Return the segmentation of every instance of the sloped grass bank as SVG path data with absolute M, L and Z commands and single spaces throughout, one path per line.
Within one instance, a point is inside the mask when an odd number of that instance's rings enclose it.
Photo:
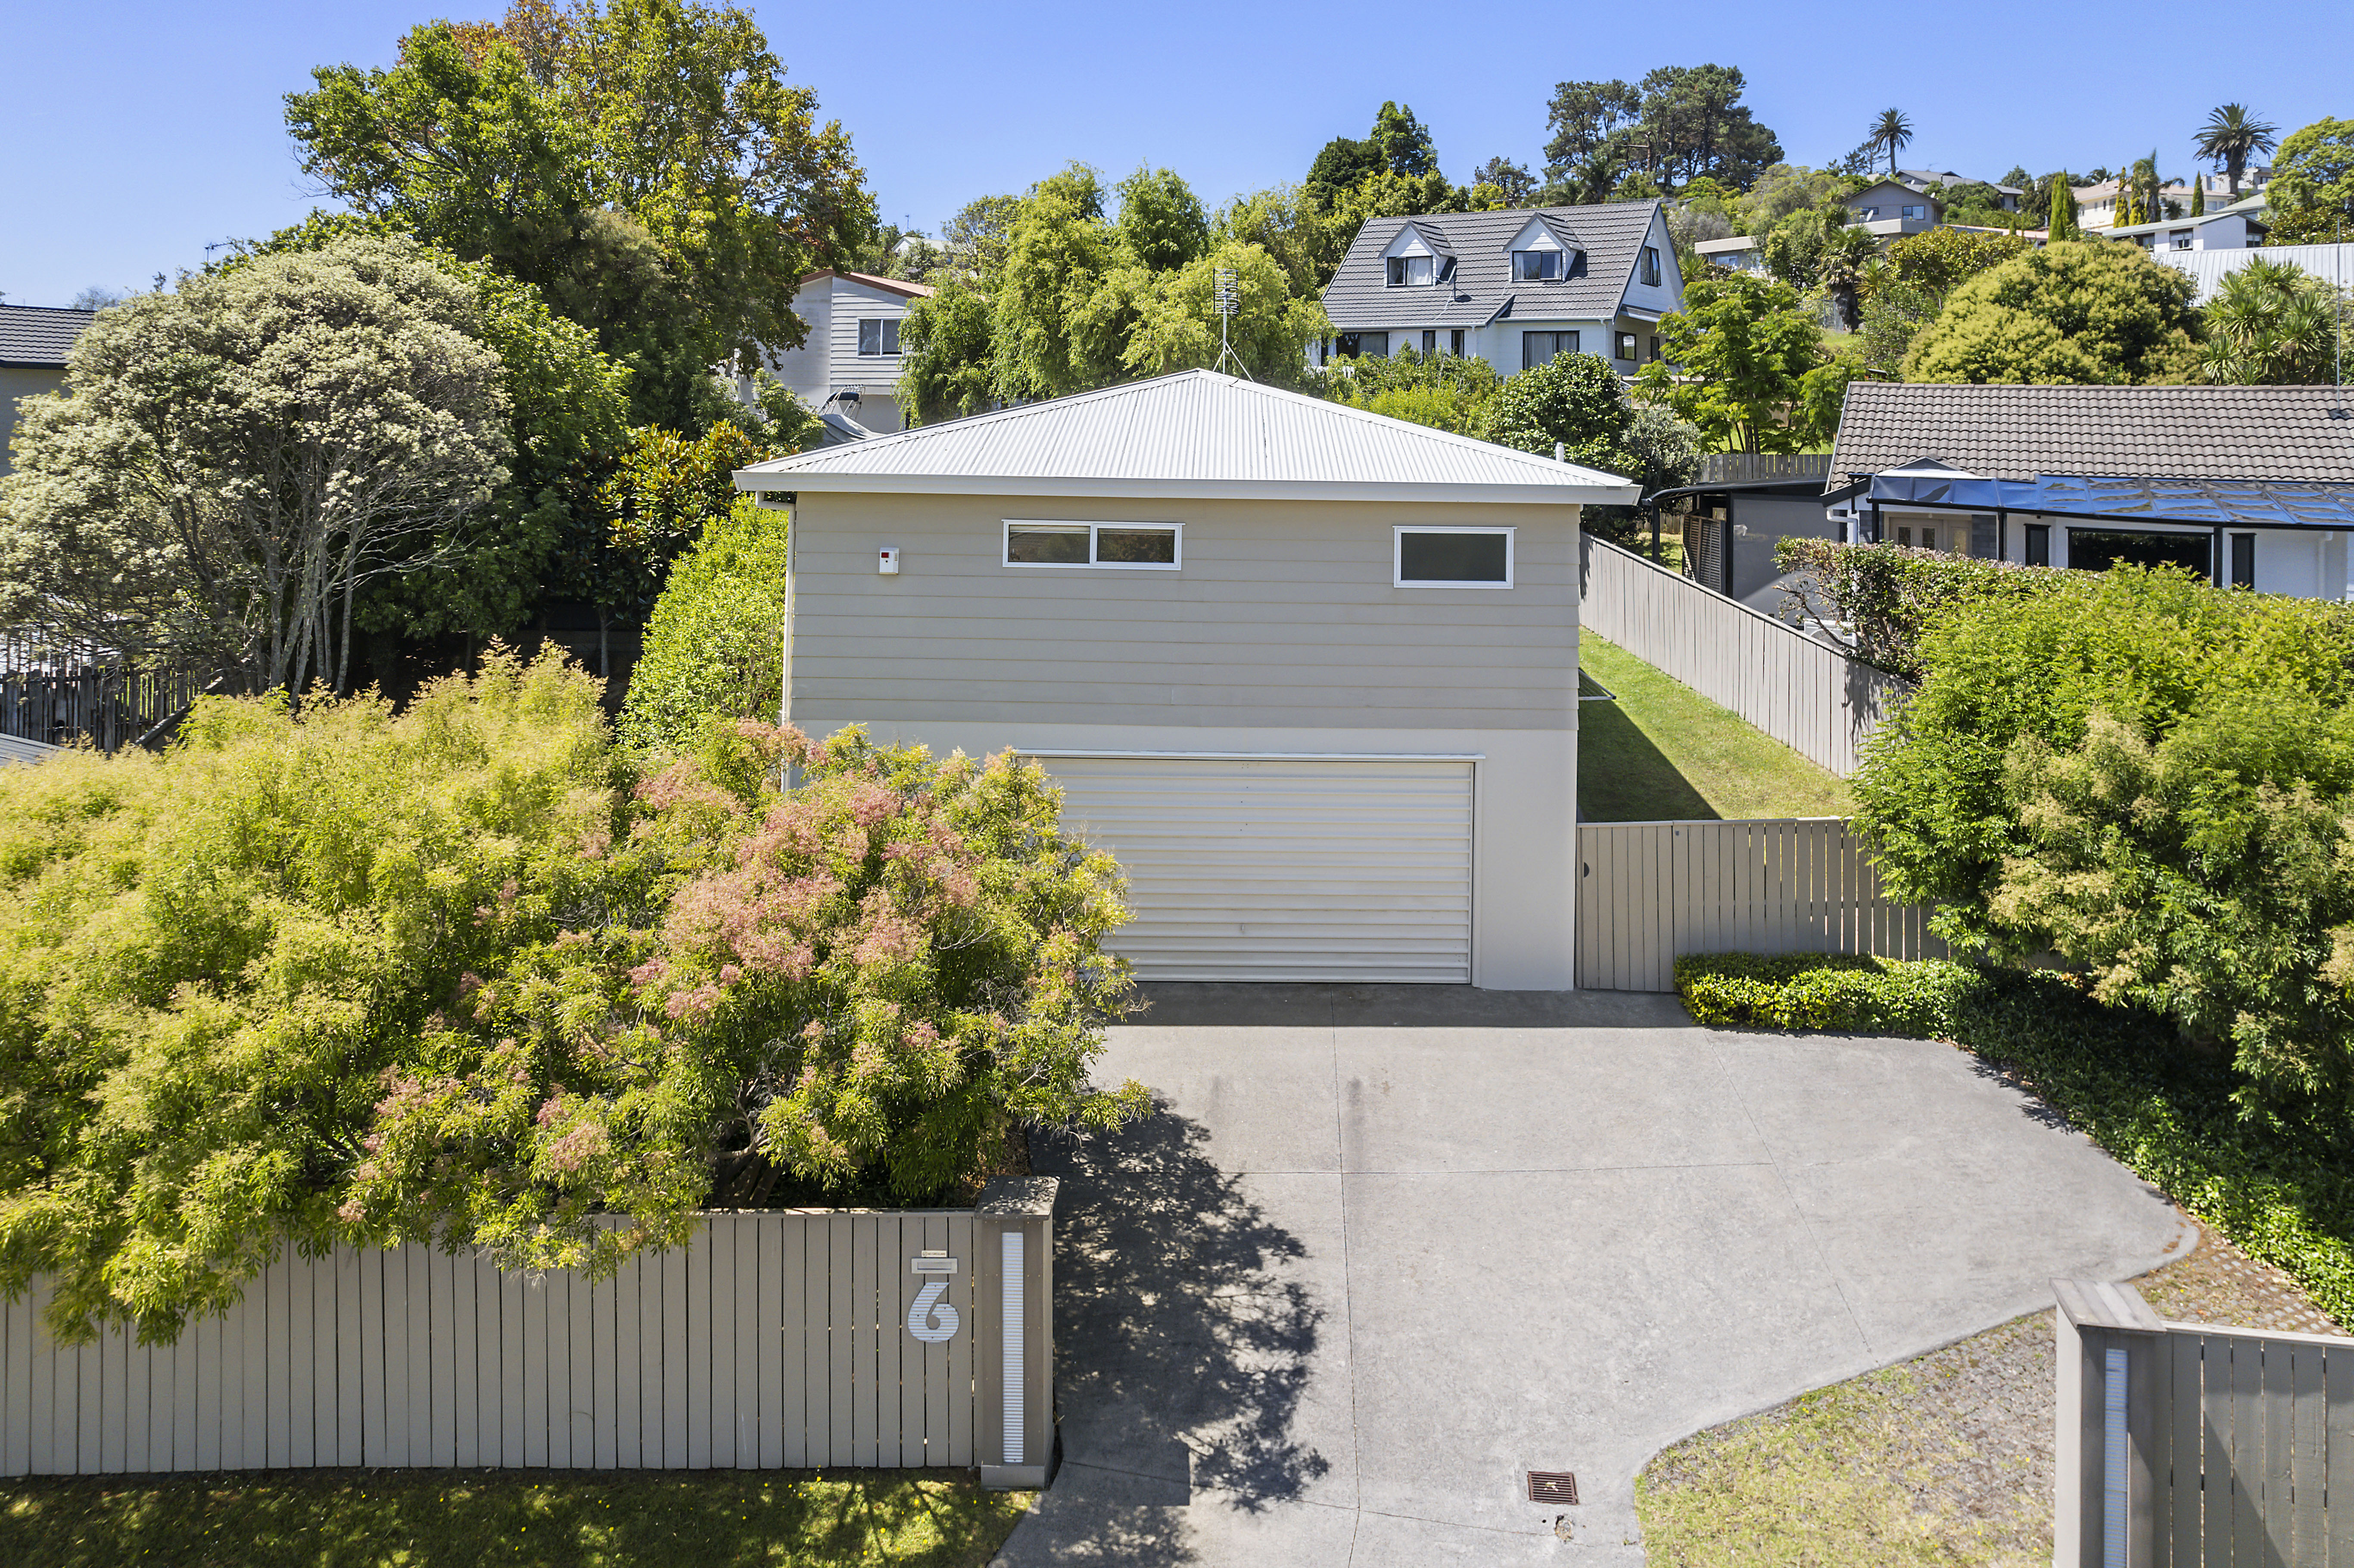
M 2256 1258 L 2282 1267 L 2338 1322 L 2354 1321 L 2354 1129 L 2275 1116 L 2244 1120 L 2231 1098 L 2232 1078 L 2221 1060 L 2205 1061 L 2176 1046 L 2173 1024 L 2144 1012 L 2098 1006 L 2060 976 L 1985 969 L 1943 960 L 1903 961 L 1834 955 L 1688 955 L 1674 966 L 1679 993 L 1695 1020 L 1709 1027 L 1797 1029 L 1948 1039 L 2018 1079 L 2110 1155 Z
M 333 1471 L 306 1474 L 16 1480 L 0 1486 L 0 1562 L 53 1568 L 111 1568 L 126 1563 L 179 1568 L 471 1568 L 477 1564 L 535 1568 L 801 1568 L 878 1562 L 907 1568 L 978 1568 L 991 1560 L 1029 1504 L 1032 1494 L 981 1492 L 969 1472 L 763 1472 L 716 1470 L 684 1475 L 480 1471 Z
M 1585 630 L 1580 633 L 1580 670 L 1606 688 L 1616 700 L 1579 704 L 1578 807 L 1584 821 L 1602 821 L 1845 816 L 1852 810 L 1846 782 L 1663 673 Z

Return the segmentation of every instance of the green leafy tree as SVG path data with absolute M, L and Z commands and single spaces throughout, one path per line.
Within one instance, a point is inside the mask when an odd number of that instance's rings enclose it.
M 1331 273 L 1319 274 L 1325 249 L 1318 211 L 1308 199 L 1303 186 L 1281 185 L 1235 197 L 1216 214 L 1213 238 L 1218 242 L 1233 241 L 1259 246 L 1285 270 L 1292 292 L 1303 298 L 1318 298 Z
M 1133 257 L 1153 271 L 1168 271 L 1181 269 L 1202 256 L 1210 242 L 1210 224 L 1202 204 L 1183 180 L 1171 169 L 1140 170 L 1117 187 L 1121 201 L 1117 228 Z
M 1214 272 L 1224 268 L 1235 274 L 1236 308 L 1227 324 L 1227 340 L 1253 378 L 1288 387 L 1300 380 L 1307 367 L 1307 346 L 1331 333 L 1331 325 L 1320 302 L 1293 295 L 1286 271 L 1261 248 L 1229 240 L 1178 270 L 1150 274 L 1135 268 L 1113 283 L 1125 290 L 1136 320 L 1121 353 L 1120 366 L 1130 375 L 1149 376 L 1212 366 L 1219 359 L 1221 323 L 1214 299 Z
M 1676 192 L 1702 176 L 1725 188 L 1744 189 L 1783 156 L 1777 140 L 1740 101 L 1746 81 L 1739 69 L 1711 65 L 1655 69 L 1638 86 L 1617 80 L 1559 83 L 1548 106 L 1548 126 L 1553 132 L 1545 148 L 1547 180 L 1563 182 L 1585 201 L 1615 190 L 1629 194 L 1611 199 L 1640 199 Z
M 1844 229 L 1844 210 L 1818 208 L 1797 211 L 1780 220 L 1765 238 L 1763 254 L 1766 270 L 1775 278 L 1801 292 L 1814 290 L 1823 260 L 1837 235 Z
M 1860 323 L 1861 294 L 1882 262 L 1879 243 L 1866 229 L 1842 226 L 1830 234 L 1817 266 L 1814 283 L 1831 301 L 1842 326 L 1852 333 Z
M 2269 244 L 2338 242 L 2354 228 L 2354 119 L 2324 119 L 2298 130 L 2281 143 L 2272 179 L 2265 189 Z
M 1311 163 L 1303 185 L 1304 191 L 1315 199 L 1327 203 L 1387 165 L 1379 144 L 1369 139 L 1337 137 L 1327 143 Z
M 948 254 L 948 266 L 954 277 L 986 291 L 1002 270 L 1010 247 L 1012 229 L 1023 198 L 1011 194 L 981 197 L 968 203 L 942 227 L 942 244 Z
M 1484 409 L 1502 384 L 1503 377 L 1483 358 L 1439 354 L 1425 355 L 1408 345 L 1391 356 L 1367 355 L 1348 362 L 1343 372 L 1330 376 L 1324 388 L 1327 397 L 1379 413 L 1463 435 L 1484 436 Z
M 991 375 L 993 356 L 990 304 L 984 296 L 957 276 L 943 279 L 931 296 L 912 301 L 901 324 L 902 369 L 896 386 L 898 400 L 911 425 L 933 424 L 985 411 L 991 406 Z
M 1134 311 L 1125 295 L 1102 286 L 1124 260 L 1118 233 L 1105 217 L 1102 188 L 1093 169 L 1076 164 L 1036 185 L 1025 199 L 1011 230 L 1006 260 L 991 295 L 992 393 L 1005 403 L 1046 398 L 1107 385 L 1119 377 L 1121 351 Z
M 1882 111 L 1874 122 L 1869 141 L 1872 144 L 1885 150 L 1889 162 L 1889 172 L 1892 176 L 1895 174 L 1897 155 L 1900 150 L 1914 140 L 1914 128 L 1908 118 L 1899 109 L 1890 108 Z
M 1702 430 L 1715 450 L 1769 452 L 1807 450 L 1826 440 L 1836 427 L 1837 400 L 1825 379 L 1815 382 L 1816 397 L 1808 397 L 1808 376 L 1832 366 L 1814 316 L 1789 284 L 1752 274 L 1698 280 L 1686 286 L 1684 308 L 1661 319 L 1662 359 L 1645 366 L 1635 385 L 1644 400 L 1666 408 Z
M 1378 152 L 1384 167 L 1391 173 L 1405 176 L 1426 176 L 1437 173 L 1437 157 L 1431 134 L 1413 114 L 1410 106 L 1402 107 L 1394 101 L 1385 101 L 1377 112 L 1370 140 Z
M 1559 442 L 1568 461 L 1597 468 L 1618 455 L 1617 440 L 1633 422 L 1634 411 L 1619 377 L 1607 360 L 1592 354 L 1565 354 L 1507 377 L 1485 404 L 1483 434 L 1489 441 L 1550 457 Z
M 2245 169 L 2251 160 L 2272 151 L 2276 144 L 2277 126 L 2260 121 L 2242 103 L 2231 102 L 2216 108 L 2199 130 L 2194 154 L 2226 174 L 2230 196 L 2236 202 Z
M 623 747 L 643 757 L 672 756 L 692 749 L 711 718 L 774 720 L 780 709 L 789 526 L 786 514 L 760 507 L 750 495 L 740 495 L 729 512 L 708 522 L 693 547 L 673 564 L 647 625 L 643 652 L 634 665 L 617 730 Z
M 2205 197 L 2205 180 L 2203 176 L 2194 177 L 2192 195 L 2189 216 L 2194 218 L 2203 217 L 2206 211 Z
M 2010 958 L 2053 950 L 2077 967 L 2094 998 L 2170 1015 L 2190 1038 L 2231 1045 L 2246 1109 L 2310 1107 L 2342 1127 L 2354 1086 L 2354 611 L 2322 600 L 2220 591 L 2190 574 L 2122 567 L 2097 576 L 2068 574 L 2065 590 L 1978 599 L 1936 618 L 1921 641 L 1924 683 L 1875 740 L 1853 788 L 1889 895 L 1940 906 L 1933 928 L 1962 950 Z
M 605 616 L 631 624 L 643 624 L 653 609 L 672 563 L 716 522 L 729 516 L 742 497 L 733 482 L 734 471 L 780 454 L 758 432 L 734 421 L 721 421 L 695 438 L 650 426 L 636 432 L 636 440 L 599 494 L 609 522 L 597 551 L 581 563 L 581 589 Z
M 383 217 L 464 259 L 490 258 L 592 331 L 609 354 L 632 366 L 636 421 L 695 427 L 717 414 L 707 369 L 726 359 L 749 371 L 763 347 L 800 346 L 807 333 L 790 302 L 808 268 L 850 259 L 874 236 L 874 207 L 839 123 L 818 124 L 814 91 L 791 86 L 748 12 L 676 0 L 582 0 L 564 12 L 524 3 L 499 26 L 419 26 L 406 36 L 392 69 L 320 68 L 314 90 L 288 95 L 286 111 L 308 175 L 358 212 Z
M 2097 241 L 2055 244 L 2013 258 L 1956 287 L 1935 323 L 1916 337 L 1903 367 L 1906 380 L 1986 383 L 2124 385 L 2184 381 L 2195 373 L 2197 316 L 2190 304 L 2193 284 L 2187 274 L 2150 260 L 2139 248 Z
M 1802 211 L 1818 210 L 1845 222 L 1844 200 L 1858 182 L 1836 172 L 1784 164 L 1768 168 L 1730 207 L 1734 232 L 1763 239 L 1784 220 Z
M 1532 206 L 1539 182 L 1528 167 L 1498 156 L 1490 159 L 1473 173 L 1474 185 L 1493 185 L 1500 195 L 1505 207 L 1516 208 Z
M 2205 338 L 2200 349 L 2200 376 L 2207 382 L 2228 385 L 2313 385 L 2331 380 L 2346 303 L 2338 290 L 2291 263 L 2268 261 L 2260 256 L 2246 266 L 2227 273 L 2203 313 Z
M 70 755 L 0 779 L 0 1288 L 20 1297 L 37 1274 L 53 1282 L 48 1326 L 71 1340 L 114 1321 L 169 1341 L 190 1317 L 221 1308 L 289 1243 L 482 1247 L 506 1267 L 611 1270 L 634 1251 L 683 1245 L 700 1208 L 819 1201 L 952 1202 L 1019 1124 L 1113 1124 L 1144 1107 L 1141 1088 L 1090 1089 L 1104 1021 L 1126 1007 L 1127 972 L 1098 943 L 1124 916 L 1115 863 L 1061 832 L 1055 790 L 1035 765 L 875 747 L 853 731 L 819 745 L 760 724 L 712 725 L 695 754 L 640 780 L 610 743 L 594 681 L 551 657 L 527 669 L 494 653 L 477 678 L 439 682 L 398 715 L 376 700 L 305 705 L 206 699 L 169 754 Z
M 356 235 L 317 250 L 263 256 L 102 312 L 73 346 L 67 395 L 23 399 L 14 445 L 17 471 L 0 483 L 0 613 L 86 642 L 228 673 L 263 689 L 349 689 L 355 615 L 370 589 L 459 556 L 466 529 L 508 482 L 514 413 L 500 354 L 483 342 L 482 291 L 408 238 Z M 505 325 L 529 335 L 529 312 L 518 311 Z
M 1936 319 L 1952 290 L 1964 281 L 2031 249 L 2030 242 L 2019 236 L 1976 233 L 1942 227 L 1892 239 L 1882 258 L 1882 265 L 1868 271 L 1862 281 L 1857 329 L 1865 364 L 1877 370 L 1895 373 L 1918 334 Z

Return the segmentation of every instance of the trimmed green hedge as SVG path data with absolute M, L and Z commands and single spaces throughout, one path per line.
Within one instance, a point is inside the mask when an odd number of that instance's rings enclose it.
M 2145 1012 L 2097 1005 L 2062 976 L 1978 968 L 1948 961 L 1903 961 L 1843 955 L 1688 955 L 1674 965 L 1679 993 L 1697 1022 L 1718 1028 L 1770 1027 L 1947 1039 L 2011 1074 L 2120 1162 L 2252 1255 L 2285 1269 L 2340 1323 L 2354 1324 L 2354 1128 L 2280 1116 L 2243 1118 L 2232 1098 L 2235 1077 L 2223 1061 L 2204 1062 L 2176 1047 L 2172 1023 Z

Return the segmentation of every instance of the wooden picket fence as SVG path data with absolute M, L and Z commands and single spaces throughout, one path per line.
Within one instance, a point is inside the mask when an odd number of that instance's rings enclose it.
M 1927 931 L 1928 908 L 1890 902 L 1861 843 L 1842 818 L 1579 823 L 1575 983 L 1581 989 L 1672 991 L 1675 958 L 1703 952 L 1814 952 L 1870 954 L 1903 959 L 1943 956 L 1946 949 Z
M 2354 1563 L 2354 1339 L 2161 1321 L 2132 1286 L 2057 1281 L 2059 1447 L 2055 1470 L 2055 1562 L 2066 1568 L 2340 1568 Z
M 657 1469 L 981 1466 L 985 1484 L 1041 1485 L 1052 1436 L 1051 1217 L 1053 1181 L 996 1182 L 976 1210 L 911 1212 L 784 1211 L 705 1215 L 690 1246 L 632 1259 L 612 1278 L 503 1272 L 482 1257 L 415 1246 L 302 1257 L 290 1246 L 225 1314 L 193 1320 L 175 1345 L 143 1345 L 119 1328 L 81 1347 L 59 1347 L 43 1327 L 44 1287 L 0 1308 L 0 1475 L 62 1475 L 358 1466 Z
M 1861 663 L 1778 620 L 1588 534 L 1581 535 L 1581 626 L 1674 678 L 1840 777 L 1855 773 L 1862 745 L 1910 685 L 1899 678 Z

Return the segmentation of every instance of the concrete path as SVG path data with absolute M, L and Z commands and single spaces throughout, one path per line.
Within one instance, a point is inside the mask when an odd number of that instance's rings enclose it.
M 1631 1483 L 1651 1453 L 1691 1432 L 2049 1305 L 2051 1277 L 2126 1278 L 2189 1242 L 2166 1202 L 1960 1051 L 1918 1041 L 1725 1034 L 1694 1028 L 1672 997 L 1491 993 L 1447 988 L 1158 986 L 1142 1021 L 1116 1030 L 1103 1074 L 1141 1078 L 1164 1102 L 1162 1114 L 1118 1134 L 1039 1148 L 1038 1169 L 1064 1177 L 1056 1275 L 1062 1470 L 997 1561 L 1010 1568 L 1091 1563 L 1412 1567 L 1446 1563 L 1640 1562 Z M 1572 1510 L 1525 1501 L 1528 1469 L 1575 1471 L 1582 1502 Z

